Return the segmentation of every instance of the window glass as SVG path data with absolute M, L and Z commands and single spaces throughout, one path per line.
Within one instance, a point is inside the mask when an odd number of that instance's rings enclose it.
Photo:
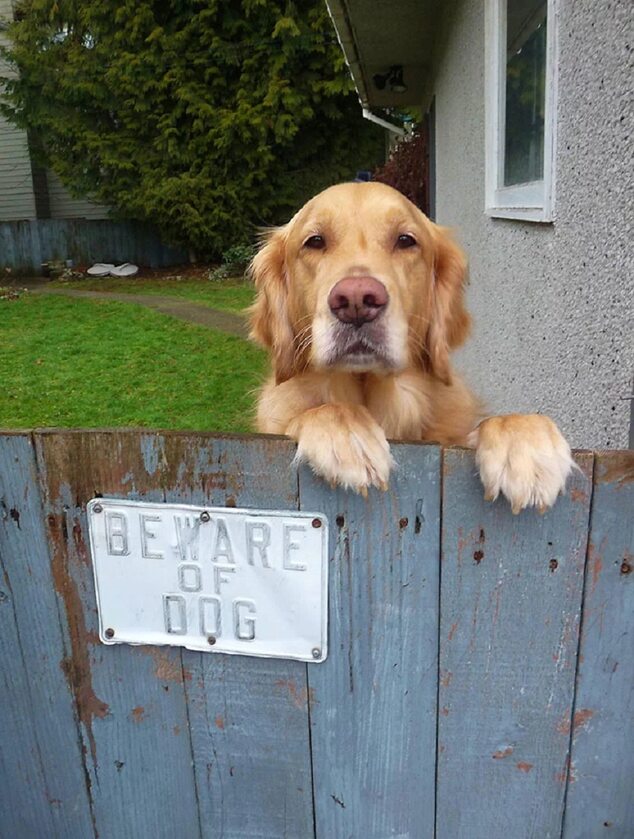
M 546 55 L 547 3 L 539 0 L 507 0 L 506 75 L 504 161 L 504 185 L 508 186 L 542 180 L 544 176 L 544 130 Z

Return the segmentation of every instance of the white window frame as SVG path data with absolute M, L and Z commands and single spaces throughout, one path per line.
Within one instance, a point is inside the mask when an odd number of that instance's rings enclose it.
M 547 0 L 547 24 L 544 133 L 544 180 L 504 187 L 504 137 L 506 102 L 505 98 L 506 72 L 506 16 L 507 0 L 486 0 L 485 22 L 486 96 L 485 108 L 486 122 L 486 168 L 485 213 L 491 217 L 540 222 L 552 222 L 554 217 L 557 92 L 557 0 Z

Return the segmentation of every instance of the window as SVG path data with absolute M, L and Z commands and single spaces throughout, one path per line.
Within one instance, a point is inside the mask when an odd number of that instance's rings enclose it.
M 551 221 L 553 216 L 555 100 L 556 86 L 555 35 L 555 0 L 487 0 L 486 55 L 487 62 L 486 211 L 490 216 L 535 221 Z

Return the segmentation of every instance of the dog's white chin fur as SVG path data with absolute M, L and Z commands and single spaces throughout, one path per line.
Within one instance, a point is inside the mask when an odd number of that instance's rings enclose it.
M 337 332 L 343 327 L 333 316 L 316 316 L 312 325 L 312 343 L 311 362 L 314 369 L 336 369 L 352 372 L 397 373 L 406 368 L 408 359 L 406 342 L 407 328 L 392 320 L 384 329 L 385 335 L 381 341 L 372 337 L 366 338 L 361 334 L 358 339 L 368 344 L 367 352 L 359 353 L 347 352 Z M 373 342 L 376 346 L 372 347 Z

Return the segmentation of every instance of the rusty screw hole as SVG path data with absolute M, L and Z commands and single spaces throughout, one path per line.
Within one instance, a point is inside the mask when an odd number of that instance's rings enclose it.
M 558 567 L 558 563 L 557 559 L 552 558 L 549 562 L 549 567 L 551 572 L 554 572 Z
M 408 524 L 408 517 L 404 517 L 399 520 L 399 527 L 400 529 L 404 529 Z
M 110 628 L 107 628 L 104 633 L 106 638 L 110 639 L 114 637 L 115 633 L 114 629 Z
M 628 561 L 624 560 L 621 565 L 620 570 L 621 574 L 627 574 L 631 573 L 632 569 L 632 568 Z
M 336 523 L 338 527 L 343 527 L 345 522 L 344 515 L 340 515 L 336 517 Z
M 322 522 L 320 518 L 316 518 L 312 520 L 312 527 L 315 528 L 319 528 L 322 526 Z
M 483 551 L 477 549 L 474 553 L 473 557 L 476 564 L 480 564 L 481 560 L 483 559 L 484 555 Z
M 212 635 L 209 635 L 207 639 L 208 643 L 208 644 L 212 646 L 216 644 L 216 637 Z

